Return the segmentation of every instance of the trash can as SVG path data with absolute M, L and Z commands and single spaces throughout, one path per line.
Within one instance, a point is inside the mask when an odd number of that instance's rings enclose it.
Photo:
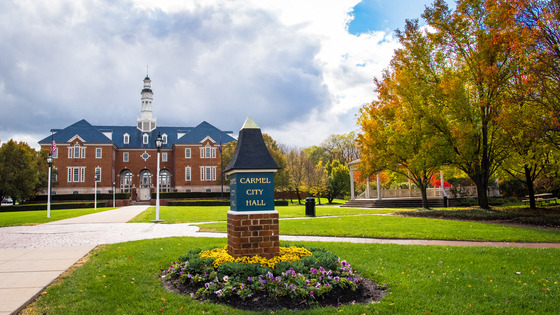
M 311 216 L 315 217 L 315 199 L 312 197 L 307 197 L 305 203 L 305 207 L 306 211 L 305 212 L 306 216 Z

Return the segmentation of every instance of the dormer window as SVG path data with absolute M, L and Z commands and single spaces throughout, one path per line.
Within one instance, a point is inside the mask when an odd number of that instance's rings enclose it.
M 123 136 L 123 143 L 125 144 L 129 144 L 130 140 L 130 135 L 127 133 L 126 132 Z
M 163 134 L 162 136 L 163 144 L 167 144 L 168 137 L 167 134 Z
M 143 144 L 148 144 L 149 142 L 149 135 L 147 134 L 143 134 Z

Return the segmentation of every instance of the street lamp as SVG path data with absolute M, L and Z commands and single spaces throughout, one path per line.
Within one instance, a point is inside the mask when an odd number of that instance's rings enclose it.
M 159 219 L 160 199 L 160 152 L 163 141 L 161 136 L 159 132 L 158 135 L 156 139 L 155 138 L 155 142 L 157 149 L 157 156 L 156 187 L 156 218 L 153 222 L 159 222 L 164 221 Z
M 52 175 L 51 171 L 52 167 L 53 159 L 52 155 L 49 155 L 46 159 L 47 162 L 49 166 L 48 173 L 48 190 L 47 209 L 47 218 L 50 218 L 51 202 L 51 187 Z

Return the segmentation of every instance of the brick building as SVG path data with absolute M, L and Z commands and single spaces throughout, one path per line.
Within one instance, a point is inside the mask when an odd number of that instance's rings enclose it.
M 157 151 L 155 140 L 159 133 L 164 141 L 160 153 L 160 191 L 165 192 L 177 191 L 182 192 L 188 191 L 211 192 L 222 191 L 218 182 L 220 175 L 219 164 L 220 158 L 219 143 L 227 143 L 235 140 L 228 131 L 223 131 L 204 121 L 195 127 L 158 127 L 152 109 L 153 94 L 150 77 L 146 76 L 141 94 L 141 113 L 136 126 L 94 126 L 85 120 L 81 120 L 63 129 L 53 129 L 52 134 L 39 141 L 42 150 L 50 150 L 53 139 L 57 149 L 53 155 L 53 168 L 57 170 L 57 184 L 53 188 L 53 193 L 63 194 L 80 193 L 92 193 L 97 180 L 97 191 L 102 192 L 111 192 L 115 183 L 117 192 L 130 192 L 134 200 L 150 200 L 150 192 L 155 192 L 156 181 L 154 175 L 157 171 Z M 95 174 L 99 175 L 96 180 Z

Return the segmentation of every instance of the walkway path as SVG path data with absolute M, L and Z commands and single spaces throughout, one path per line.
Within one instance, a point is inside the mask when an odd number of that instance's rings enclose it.
M 108 244 L 146 239 L 179 236 L 227 238 L 225 233 L 200 233 L 194 223 L 182 224 L 125 223 L 147 208 L 147 206 L 131 206 L 35 226 L 24 226 L 0 228 L 0 315 L 13 313 L 18 311 L 42 292 L 45 287 L 76 262 L 100 244 Z M 560 243 L 527 243 L 415 240 L 335 237 L 301 236 L 282 235 L 280 239 L 286 241 L 306 241 L 393 244 L 414 245 L 475 246 L 505 246 L 539 248 L 560 248 Z

